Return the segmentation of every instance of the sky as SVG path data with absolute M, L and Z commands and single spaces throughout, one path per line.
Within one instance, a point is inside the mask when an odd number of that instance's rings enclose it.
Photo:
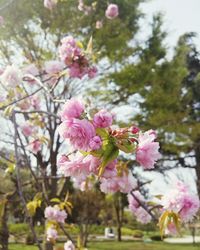
M 168 32 L 168 36 L 166 40 L 166 44 L 172 49 L 175 45 L 177 41 L 179 36 L 187 32 L 193 31 L 197 33 L 198 37 L 195 42 L 200 50 L 200 0 L 147 0 L 147 2 L 140 5 L 142 12 L 144 12 L 146 16 L 143 22 L 150 23 L 152 19 L 153 13 L 160 12 L 164 14 L 164 30 Z M 148 35 L 148 29 L 147 25 L 144 25 L 143 31 L 141 35 L 142 36 Z
M 141 21 L 141 26 L 142 28 L 140 33 L 137 38 L 143 40 L 150 34 L 150 30 L 148 24 L 152 23 L 152 16 L 157 12 L 163 13 L 164 17 L 164 21 L 163 28 L 168 34 L 165 43 L 169 49 L 169 57 L 171 57 L 173 53 L 173 49 L 177 42 L 179 37 L 183 34 L 187 32 L 197 32 L 198 37 L 194 40 L 200 51 L 200 0 L 149 0 L 145 3 L 141 4 L 140 8 L 145 15 L 145 19 Z M 189 185 L 192 190 L 195 191 L 195 183 L 194 185 L 195 174 L 194 170 L 180 168 L 172 171 L 167 171 L 164 176 L 158 173 L 151 173 L 143 172 L 141 168 L 138 169 L 141 175 L 153 181 L 149 186 L 150 194 L 156 194 L 160 193 L 167 191 L 169 187 L 173 186 L 179 178 L 180 179 Z M 123 117 L 131 117 L 133 113 L 138 112 L 137 107 L 132 107 L 123 107 L 123 112 L 118 112 L 118 114 L 123 114 L 122 116 L 118 115 L 118 118 L 123 120 Z M 166 179 L 168 179 L 168 183 L 166 183 Z

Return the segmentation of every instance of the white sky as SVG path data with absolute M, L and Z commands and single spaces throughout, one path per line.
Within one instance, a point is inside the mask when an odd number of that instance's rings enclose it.
M 141 9 L 146 15 L 145 23 L 150 23 L 152 19 L 153 14 L 157 12 L 162 12 L 164 15 L 164 29 L 167 31 L 168 35 L 166 42 L 169 47 L 174 47 L 177 41 L 179 36 L 187 32 L 191 32 L 192 31 L 197 33 L 198 37 L 195 41 L 200 50 L 200 0 L 149 0 L 145 3 L 141 4 Z M 145 28 L 143 36 L 149 34 L 147 28 Z

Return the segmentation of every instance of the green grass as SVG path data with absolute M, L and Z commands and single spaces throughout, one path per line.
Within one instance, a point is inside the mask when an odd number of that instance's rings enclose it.
M 120 243 L 116 242 L 96 242 L 94 243 L 90 243 L 88 246 L 89 250 L 132 250 L 175 250 L 198 250 L 200 246 L 200 245 L 196 246 L 190 245 L 191 244 L 186 245 L 180 244 L 175 244 L 157 243 L 144 243 L 128 242 L 124 242 Z
M 128 241 L 130 242 L 120 242 L 122 243 L 116 242 L 90 242 L 88 245 L 88 249 L 91 250 L 140 250 L 189 250 L 198 250 L 200 249 L 200 245 L 198 243 L 194 246 L 190 244 L 169 244 L 160 242 L 158 243 L 140 243 L 132 242 Z M 10 250 L 36 250 L 37 248 L 38 247 L 32 246 L 28 246 L 20 244 L 10 244 L 9 249 Z

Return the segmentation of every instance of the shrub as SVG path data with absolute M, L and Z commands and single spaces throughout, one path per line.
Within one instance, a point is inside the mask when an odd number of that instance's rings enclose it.
M 143 231 L 139 230 L 134 230 L 132 234 L 134 236 L 132 237 L 139 238 L 143 238 L 144 234 Z
M 156 241 L 162 241 L 163 239 L 162 240 L 161 235 L 153 235 L 152 237 L 151 235 L 151 240 Z M 163 238 L 164 238 L 164 237 L 163 236 Z

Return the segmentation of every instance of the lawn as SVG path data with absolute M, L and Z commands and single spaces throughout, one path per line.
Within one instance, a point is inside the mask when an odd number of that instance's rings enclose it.
M 134 250 L 173 250 L 198 250 L 200 249 L 200 245 L 199 244 L 194 246 L 190 244 L 177 244 L 157 243 L 140 243 L 132 242 L 128 241 L 130 242 L 120 242 L 122 243 L 114 242 L 92 242 L 88 244 L 88 249 L 91 250 Z M 29 246 L 18 244 L 10 244 L 9 249 L 10 250 L 35 250 L 38 248 L 34 246 Z

